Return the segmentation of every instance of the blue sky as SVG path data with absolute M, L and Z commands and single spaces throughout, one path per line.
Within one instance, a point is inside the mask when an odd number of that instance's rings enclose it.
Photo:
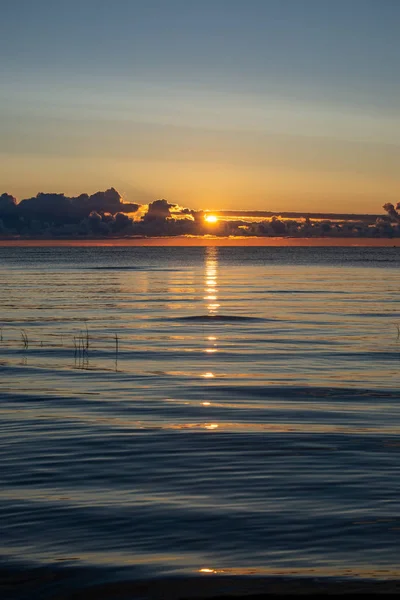
M 0 133 L 2 139 L 0 177 L 4 190 L 21 198 L 41 191 L 90 192 L 114 185 L 128 200 L 143 202 L 160 197 L 196 208 L 282 210 L 321 210 L 328 205 L 330 211 L 378 212 L 383 202 L 398 200 L 400 179 L 398 169 L 400 154 L 400 85 L 398 75 L 400 4 L 397 0 L 205 0 L 201 2 L 189 0 L 86 0 L 63 2 L 56 0 L 0 0 L 0 80 Z

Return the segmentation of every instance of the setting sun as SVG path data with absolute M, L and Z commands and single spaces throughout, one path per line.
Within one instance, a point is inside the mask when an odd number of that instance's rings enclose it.
M 207 214 L 204 218 L 206 222 L 212 224 L 217 222 L 218 220 L 217 216 L 212 214 Z

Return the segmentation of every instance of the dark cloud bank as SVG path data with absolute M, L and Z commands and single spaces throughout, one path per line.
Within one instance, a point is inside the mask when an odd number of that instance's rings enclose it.
M 119 193 L 113 188 L 91 195 L 85 194 L 75 197 L 68 197 L 63 194 L 41 193 L 34 197 L 19 202 L 6 192 L 0 196 L 0 236 L 7 239 L 16 237 L 45 239 L 60 238 L 68 239 L 143 236 L 205 235 L 210 234 L 225 236 L 257 236 L 330 237 L 400 237 L 400 202 L 396 207 L 388 202 L 383 207 L 387 214 L 377 217 L 357 215 L 324 218 L 320 214 L 317 219 L 310 214 L 300 214 L 284 213 L 279 216 L 273 215 L 248 218 L 244 216 L 224 216 L 221 212 L 218 223 L 210 224 L 204 219 L 205 213 L 169 203 L 165 200 L 156 200 L 148 205 L 123 202 Z

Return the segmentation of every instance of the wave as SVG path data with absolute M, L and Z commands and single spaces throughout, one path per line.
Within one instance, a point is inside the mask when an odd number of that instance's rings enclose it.
M 287 385 L 275 386 L 241 385 L 209 385 L 208 390 L 218 393 L 245 396 L 252 396 L 266 398 L 274 398 L 278 397 L 293 400 L 301 400 L 313 398 L 318 399 L 326 398 L 344 400 L 362 398 L 366 399 L 371 398 L 375 399 L 388 398 L 393 399 L 399 396 L 398 390 L 380 390 L 364 388 L 335 387 L 299 386 L 291 386 Z
M 225 321 L 230 322 L 245 321 L 260 322 L 271 321 L 275 321 L 278 319 L 267 319 L 263 318 L 246 316 L 238 315 L 226 315 L 220 314 L 212 315 L 206 314 L 204 315 L 196 315 L 180 317 L 171 318 L 170 320 L 181 321 L 205 321 L 203 322 L 212 321 Z
M 91 270 L 112 271 L 160 271 L 175 272 L 184 270 L 186 269 L 182 267 L 178 269 L 153 266 L 148 266 L 140 265 L 142 266 L 134 265 L 130 265 L 128 266 L 101 266 L 89 267 L 87 266 L 83 269 L 91 271 Z
M 310 289 L 306 290 L 300 290 L 270 289 L 265 289 L 261 290 L 251 290 L 251 294 L 261 294 L 265 295 L 274 294 L 291 294 L 295 295 L 299 294 L 314 295 L 327 295 L 325 296 L 334 295 L 349 295 L 352 293 L 348 291 L 339 290 L 341 291 L 335 290 L 314 290 Z

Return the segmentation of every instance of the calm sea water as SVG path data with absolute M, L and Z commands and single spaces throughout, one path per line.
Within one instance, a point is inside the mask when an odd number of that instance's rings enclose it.
M 1 341 L 0 346 L 0 554 L 2 566 L 79 566 L 101 576 L 141 578 L 215 572 L 250 574 L 316 574 L 373 577 L 399 576 L 400 530 L 400 333 L 400 249 L 392 248 L 141 248 L 0 248 Z

